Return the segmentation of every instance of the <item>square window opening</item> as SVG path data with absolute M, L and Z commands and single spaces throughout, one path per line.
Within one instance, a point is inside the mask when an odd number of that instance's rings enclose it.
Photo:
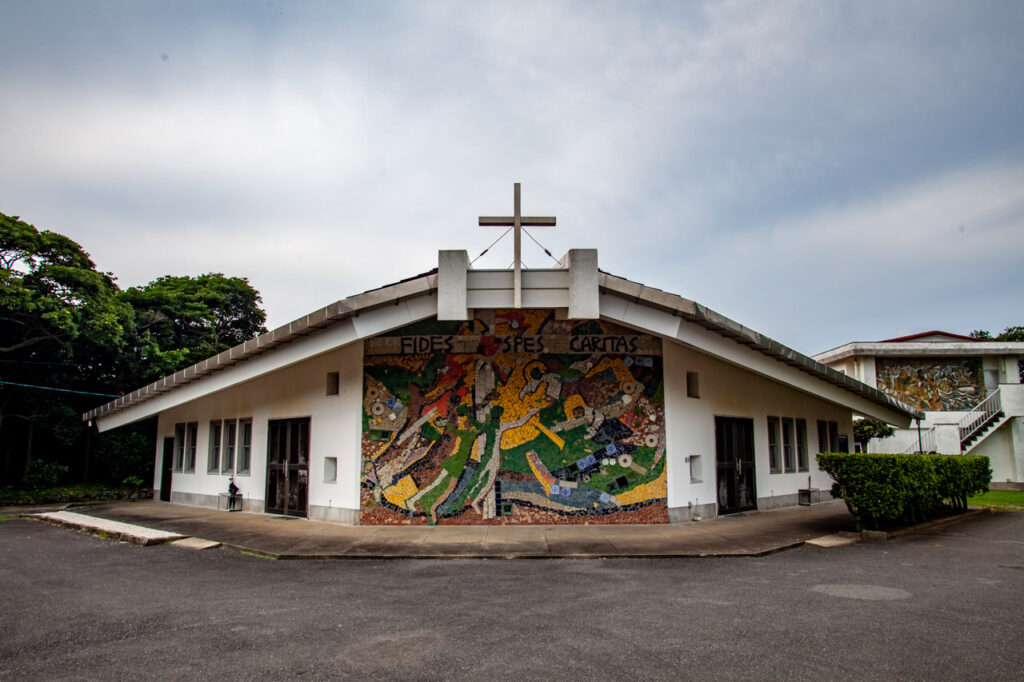
M 336 483 L 337 479 L 337 457 L 325 457 L 324 479 L 324 483 Z
M 339 395 L 340 389 L 340 372 L 328 372 L 326 376 L 326 390 L 325 392 L 327 396 L 334 396 Z
M 686 389 L 688 397 L 699 399 L 700 397 L 699 382 L 699 372 L 686 371 Z
M 700 455 L 690 455 L 689 458 L 690 480 L 692 484 L 698 483 L 702 483 L 703 479 L 701 459 Z

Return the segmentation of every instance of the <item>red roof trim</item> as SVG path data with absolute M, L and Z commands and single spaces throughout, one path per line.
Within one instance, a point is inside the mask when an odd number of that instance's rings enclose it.
M 979 339 L 967 336 L 936 330 L 923 332 L 906 336 L 879 341 L 879 343 L 892 343 L 910 341 L 918 339 L 926 336 L 939 335 L 961 340 L 970 341 L 985 341 L 988 339 Z

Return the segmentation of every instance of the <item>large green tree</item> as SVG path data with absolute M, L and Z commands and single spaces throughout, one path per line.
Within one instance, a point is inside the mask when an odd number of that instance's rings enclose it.
M 133 325 L 133 310 L 123 299 L 110 274 L 99 271 L 81 245 L 58 233 L 38 229 L 14 216 L 0 215 L 0 382 L 0 445 L 4 452 L 4 479 L 11 481 L 13 448 L 22 448 L 24 463 L 18 468 L 24 476 L 31 465 L 34 444 L 43 436 L 62 444 L 74 441 L 79 428 L 76 422 L 77 401 L 57 398 L 56 394 L 35 387 L 40 386 L 96 392 L 110 384 L 102 379 L 115 364 Z M 21 428 L 11 432 L 11 420 L 19 421 Z
M 245 278 L 225 276 L 219 272 L 195 276 L 164 276 L 142 287 L 132 287 L 123 292 L 122 298 L 134 308 L 136 324 L 135 347 L 142 380 L 154 380 L 244 342 L 265 331 L 265 312 L 260 308 L 261 297 Z
M 108 399 L 108 395 L 124 393 L 247 340 L 265 330 L 260 294 L 245 279 L 214 273 L 191 277 L 161 277 L 150 284 L 121 291 L 109 273 L 100 272 L 80 245 L 58 233 L 38 229 L 14 216 L 0 215 L 0 452 L 4 458 L 0 481 L 17 485 L 30 471 L 35 450 L 51 461 L 62 460 L 83 474 L 91 457 L 113 481 L 133 472 L 144 476 L 152 465 L 151 429 L 145 426 L 92 435 L 80 421 L 80 414 Z

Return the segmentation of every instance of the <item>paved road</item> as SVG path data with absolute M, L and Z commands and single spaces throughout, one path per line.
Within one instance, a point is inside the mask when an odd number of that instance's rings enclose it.
M 171 546 L 143 547 L 103 540 L 28 520 L 0 521 L 0 679 L 218 678 L 577 679 L 944 679 L 1013 680 L 1024 675 L 1024 514 L 999 513 L 893 541 L 828 549 L 806 547 L 761 558 L 493 561 L 273 561 L 226 550 L 191 551 Z

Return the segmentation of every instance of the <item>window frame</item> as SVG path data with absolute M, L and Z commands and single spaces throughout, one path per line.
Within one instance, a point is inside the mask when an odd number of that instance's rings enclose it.
M 238 419 L 224 420 L 224 425 L 222 435 L 222 444 L 220 473 L 223 475 L 230 475 L 234 474 Z M 229 429 L 231 435 L 228 437 Z
M 179 473 L 183 473 L 185 442 L 185 423 L 176 423 L 174 426 L 174 450 L 173 471 Z
M 796 432 L 797 468 L 797 472 L 809 472 L 809 463 L 807 445 L 807 427 L 806 420 L 799 418 L 795 420 Z
M 247 476 L 251 475 L 251 461 L 253 426 L 253 421 L 251 417 L 249 418 L 240 418 L 238 421 L 238 432 L 239 442 L 236 448 L 236 465 L 235 476 Z M 243 461 L 245 465 L 243 469 L 242 465 Z
M 780 422 L 779 417 L 771 416 L 767 416 L 768 438 L 769 468 L 771 474 L 778 474 L 783 473 L 781 462 L 779 447 L 779 430 Z
M 207 469 L 207 474 L 218 474 L 220 467 L 221 449 L 222 445 L 223 423 L 221 420 L 211 420 L 209 424 L 208 454 Z
M 187 473 L 194 474 L 196 466 L 198 431 L 198 422 L 186 422 L 184 425 L 184 443 L 182 469 L 182 473 Z
M 796 471 L 796 466 L 794 446 L 795 446 L 794 429 L 794 422 L 793 418 L 785 417 L 781 419 L 783 466 L 785 473 L 792 473 Z

